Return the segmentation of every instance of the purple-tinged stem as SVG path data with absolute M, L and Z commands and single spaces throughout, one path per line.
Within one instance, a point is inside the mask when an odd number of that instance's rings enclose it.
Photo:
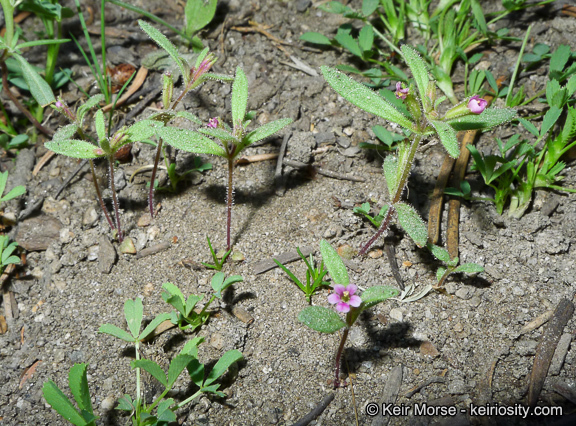
M 123 241 L 123 237 L 121 229 L 119 210 L 119 205 L 117 195 L 115 190 L 114 177 L 114 160 L 113 156 L 109 156 L 109 170 L 110 188 L 112 192 L 112 197 L 115 215 L 116 223 L 116 227 L 118 234 L 118 239 L 121 244 Z
M 103 199 L 101 193 L 98 183 L 95 171 L 93 159 L 89 159 L 89 162 L 91 170 L 93 180 L 97 195 L 98 201 L 111 228 L 112 229 L 116 229 L 116 228 L 112 220 L 106 207 Z
M 376 234 L 365 244 L 359 252 L 360 256 L 366 254 L 372 245 L 382 234 L 388 227 L 394 210 L 394 204 L 399 202 L 407 182 L 417 149 L 423 136 L 417 135 L 412 141 L 407 157 L 402 165 L 404 168 L 396 190 L 396 194 L 391 194 L 392 198 L 388 212 L 386 217 Z
M 377 232 L 362 248 L 359 252 L 360 255 L 365 255 L 376 240 L 378 240 L 384 231 L 388 229 L 392 216 L 394 209 L 391 205 L 388 210 L 385 218 Z
M 227 251 L 231 250 L 231 230 L 232 210 L 234 195 L 233 179 L 234 163 L 234 157 L 231 155 L 228 159 L 228 176 L 227 199 Z
M 336 355 L 335 368 L 335 376 L 334 387 L 335 389 L 339 387 L 340 385 L 340 371 L 341 357 L 343 352 L 344 346 L 348 336 L 349 331 L 349 327 L 347 326 L 344 331 L 338 350 Z

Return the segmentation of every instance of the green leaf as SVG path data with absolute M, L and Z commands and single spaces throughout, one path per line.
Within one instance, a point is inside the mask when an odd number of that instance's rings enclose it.
M 189 295 L 186 301 L 185 312 L 184 314 L 186 318 L 190 318 L 191 313 L 195 306 L 199 301 L 203 299 L 204 296 L 200 296 L 192 294 L 190 295 Z
M 123 330 L 116 326 L 111 324 L 104 324 L 99 327 L 99 332 L 108 334 L 118 338 L 127 342 L 135 342 L 137 338 L 133 338 L 127 331 Z
M 567 45 L 560 45 L 550 57 L 550 61 L 549 74 L 551 78 L 557 77 L 562 71 L 566 65 L 571 56 L 571 48 Z
M 118 400 L 118 405 L 116 408 L 117 410 L 130 411 L 134 410 L 134 406 L 132 402 L 131 397 L 126 394 Z
M 438 246 L 434 244 L 428 244 L 429 249 L 436 258 L 442 262 L 447 263 L 451 261 L 450 256 L 447 250 L 442 247 Z
M 143 307 L 142 300 L 138 297 L 134 300 L 126 300 L 124 306 L 124 312 L 128 327 L 134 339 L 138 338 L 143 317 Z
M 165 142 L 174 147 L 181 150 L 194 153 L 218 155 L 226 158 L 226 153 L 224 149 L 208 138 L 197 132 L 173 127 L 165 127 L 158 130 L 158 136 L 162 138 Z
M 546 113 L 543 119 L 542 125 L 540 131 L 540 137 L 542 137 L 552 128 L 559 118 L 562 113 L 562 109 L 555 106 L 551 106 L 549 110 Z
M 354 105 L 368 112 L 400 125 L 409 130 L 415 130 L 414 124 L 392 105 L 377 94 L 362 84 L 355 81 L 334 69 L 322 65 L 321 70 L 326 80 L 335 91 Z
M 337 313 L 330 309 L 318 306 L 309 306 L 302 310 L 298 315 L 298 320 L 313 330 L 323 333 L 333 333 L 346 326 L 346 324 Z
M 170 313 L 165 312 L 167 313 L 162 313 L 156 316 L 146 327 L 143 332 L 139 335 L 138 340 L 143 340 L 147 337 L 163 322 L 170 319 Z
M 182 315 L 186 315 L 185 301 L 185 297 L 177 286 L 171 283 L 167 282 L 162 285 L 162 289 L 166 290 L 166 293 L 162 293 L 163 300 L 171 305 L 179 311 Z
M 427 227 L 414 208 L 406 203 L 400 202 L 394 205 L 398 215 L 398 222 L 419 247 L 422 247 L 426 245 L 428 236 L 427 233 Z
M 72 158 L 89 159 L 99 158 L 105 156 L 104 150 L 88 142 L 80 140 L 61 140 L 53 141 L 45 143 L 46 148 L 58 154 L 64 155 Z
M 374 41 L 374 34 L 373 29 L 371 25 L 365 25 L 361 30 L 359 34 L 358 41 L 359 46 L 363 53 L 370 52 Z
M 221 295 L 224 290 L 231 285 L 237 282 L 242 282 L 243 278 L 238 275 L 232 276 L 224 280 L 225 274 L 221 272 L 217 272 L 212 279 L 211 284 L 212 287 L 215 292 L 215 295 L 219 298 L 221 298 Z
M 248 146 L 256 142 L 266 138 L 274 134 L 282 129 L 288 125 L 292 123 L 293 120 L 289 118 L 284 118 L 270 122 L 260 127 L 249 133 L 243 138 L 242 143 L 242 147 Z
M 323 261 L 327 268 L 334 284 L 341 284 L 345 286 L 349 284 L 349 276 L 345 266 L 342 260 L 335 249 L 325 240 L 321 240 L 319 243 Z
M 236 74 L 232 89 L 232 97 L 231 104 L 233 123 L 233 127 L 235 128 L 243 123 L 246 114 L 248 95 L 248 84 L 246 76 L 241 67 L 236 67 Z
M 204 386 L 208 386 L 216 380 L 225 373 L 228 368 L 234 363 L 243 359 L 243 356 L 241 352 L 237 350 L 228 351 L 219 359 L 210 372 L 204 383 Z
M 79 364 L 75 364 L 69 371 L 69 386 L 72 394 L 80 409 L 93 414 L 93 411 L 87 379 L 87 364 L 83 363 Z
M 429 83 L 429 77 L 426 64 L 415 49 L 407 45 L 403 45 L 401 48 L 404 58 L 412 73 L 419 92 L 421 101 L 427 110 L 431 109 L 426 107 L 426 103 L 430 107 L 430 100 L 426 95 Z
M 56 101 L 51 88 L 48 84 L 23 57 L 18 54 L 13 54 L 13 56 L 18 62 L 21 68 L 24 79 L 32 95 L 40 106 L 44 107 Z
M 74 123 L 72 123 L 59 128 L 55 133 L 52 140 L 55 141 L 61 140 L 72 139 L 78 129 L 78 126 Z
M 432 120 L 430 122 L 435 129 L 443 145 L 447 151 L 450 156 L 454 158 L 458 158 L 460 151 L 458 141 L 455 130 L 453 128 L 450 124 L 440 121 Z
M 195 124 L 202 125 L 203 123 L 197 116 L 187 111 L 178 111 L 175 116 L 184 118 L 195 123 Z
M 71 41 L 70 39 L 51 39 L 47 40 L 38 40 L 30 41 L 19 44 L 15 47 L 15 50 L 19 50 L 25 48 L 36 46 L 45 45 L 51 45 L 62 44 Z
M 171 398 L 167 399 L 163 400 L 158 404 L 157 413 L 157 420 L 159 425 L 167 423 L 176 422 L 177 418 L 174 412 L 169 407 L 174 404 L 174 400 Z
M 398 158 L 394 155 L 387 155 L 383 163 L 383 171 L 386 183 L 388 188 L 389 194 L 396 194 L 398 190 L 399 181 L 398 170 Z
M 191 355 L 187 354 L 180 354 L 175 357 L 172 360 L 169 367 L 167 376 L 168 378 L 166 388 L 171 389 L 175 382 L 181 373 L 186 367 L 195 357 Z
M 483 267 L 477 264 L 473 263 L 465 263 L 455 268 L 457 269 L 454 269 L 453 273 L 461 272 L 469 274 L 475 274 L 480 273 L 484 271 Z
M 215 15 L 216 10 L 217 0 L 187 0 L 184 12 L 186 25 L 186 35 L 191 36 L 210 23 Z
M 331 40 L 323 34 L 315 32 L 306 32 L 300 36 L 300 40 L 311 43 L 316 44 L 327 46 L 331 46 Z
M 196 358 L 198 358 L 198 346 L 204 341 L 204 337 L 196 337 L 191 340 L 187 341 L 182 350 L 181 351 L 182 354 L 189 354 Z
M 81 126 L 82 125 L 84 118 L 86 114 L 89 110 L 103 101 L 105 97 L 101 94 L 98 94 L 91 97 L 87 100 L 80 106 L 78 107 L 77 112 L 77 119 Z
M 100 109 L 96 112 L 95 117 L 95 126 L 97 134 L 99 140 L 105 139 L 107 136 L 106 132 L 104 115 L 101 109 Z
M 20 185 L 13 188 L 5 195 L 0 198 L 0 201 L 4 202 L 13 199 L 26 193 L 26 189 L 25 186 Z M 1 191 L 0 194 L 1 196 Z
M 78 412 L 71 402 L 63 393 L 52 380 L 50 380 L 44 384 L 42 389 L 44 397 L 48 404 L 61 415 L 64 419 L 77 426 L 83 426 L 88 424 L 85 420 Z
M 473 114 L 447 121 L 456 131 L 469 130 L 487 130 L 513 120 L 517 115 L 516 109 L 508 108 L 503 109 L 499 108 L 487 108 L 480 114 Z
M 487 34 L 488 30 L 483 10 L 478 0 L 471 0 L 470 4 L 472 11 L 474 17 L 477 23 L 479 31 L 483 34 Z
M 523 126 L 523 127 L 536 137 L 540 136 L 539 135 L 539 131 L 534 124 L 533 124 L 529 121 L 523 118 L 519 117 L 518 120 Z
M 197 386 L 202 387 L 204 380 L 204 365 L 200 363 L 198 359 L 194 358 L 186 367 L 189 374 L 192 380 Z
M 4 192 L 5 188 L 9 175 L 8 171 L 6 171 L 1 173 L 0 174 L 0 195 L 1 197 Z
M 373 306 L 399 294 L 399 290 L 392 287 L 386 286 L 375 286 L 369 288 L 363 292 L 361 297 L 362 301 L 361 309 L 364 310 L 369 308 Z
M 306 287 L 289 269 L 282 264 L 276 259 L 272 259 L 290 278 L 305 294 L 306 292 Z
M 223 129 L 219 128 L 199 128 L 198 132 L 218 139 L 222 141 L 237 143 L 240 141 L 233 135 L 229 132 Z
M 341 46 L 345 48 L 353 54 L 358 57 L 362 58 L 362 51 L 358 43 L 351 34 L 349 30 L 343 30 L 344 26 L 341 26 L 338 30 L 336 35 L 334 38 Z
M 362 6 L 361 9 L 362 14 L 367 17 L 371 15 L 378 8 L 380 1 L 381 0 L 363 0 Z
M 135 123 L 126 129 L 125 132 L 129 139 L 130 140 L 124 143 L 144 141 L 142 140 L 148 139 L 155 135 L 159 129 L 164 127 L 164 123 L 154 120 L 142 120 Z
M 437 271 L 436 274 L 436 278 L 438 283 L 442 278 L 447 270 L 447 268 L 443 266 L 440 266 Z
M 181 58 L 176 47 L 158 30 L 154 27 L 143 20 L 139 20 L 138 22 L 143 31 L 154 41 L 163 49 L 167 52 L 174 61 L 180 70 L 183 76 L 185 83 L 188 83 L 190 78 L 190 70 L 189 66 L 186 61 Z
M 167 389 L 168 385 L 165 373 L 159 365 L 153 361 L 146 359 L 142 359 L 138 360 L 131 361 L 131 368 L 141 368 L 146 371 L 151 375 L 158 381 Z

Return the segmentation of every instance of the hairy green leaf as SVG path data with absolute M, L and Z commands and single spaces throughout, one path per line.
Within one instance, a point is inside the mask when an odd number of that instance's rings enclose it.
M 334 69 L 322 65 L 321 70 L 326 80 L 335 91 L 354 105 L 368 112 L 383 118 L 391 122 L 397 123 L 408 130 L 415 131 L 415 127 L 412 122 L 393 106 L 373 91 L 362 84 L 355 81 Z
M 335 249 L 325 240 L 321 240 L 319 243 L 323 261 L 327 268 L 334 284 L 340 284 L 345 286 L 349 284 L 349 276 L 345 266 L 342 260 Z
M 454 158 L 458 158 L 460 151 L 457 137 L 456 133 L 451 125 L 441 121 L 430 120 L 430 122 L 435 129 L 443 145 L 447 151 L 450 156 Z
M 293 120 L 289 118 L 284 118 L 265 124 L 262 126 L 249 133 L 243 138 L 242 142 L 242 146 L 248 146 L 256 142 L 266 138 L 274 134 L 282 129 L 288 125 L 292 123 Z
M 502 109 L 500 108 L 488 108 L 480 114 L 473 114 L 447 121 L 456 131 L 469 130 L 487 130 L 513 120 L 517 115 L 516 110 L 509 108 Z
M 484 271 L 483 267 L 477 264 L 473 263 L 465 263 L 459 266 L 453 271 L 454 273 L 461 272 L 469 274 L 475 274 L 480 273 Z
M 45 143 L 46 148 L 58 154 L 64 155 L 69 157 L 83 159 L 90 159 L 99 158 L 105 156 L 104 150 L 88 142 L 80 140 L 55 140 Z
M 243 122 L 246 114 L 248 95 L 248 84 L 246 76 L 242 68 L 238 67 L 236 69 L 236 74 L 232 89 L 232 99 L 231 104 L 233 123 L 233 127 L 235 128 Z
M 333 333 L 346 326 L 346 324 L 337 313 L 330 309 L 318 306 L 308 306 L 298 314 L 298 320 L 313 330 L 323 333 Z
M 398 222 L 419 247 L 425 246 L 427 242 L 427 227 L 414 208 L 406 203 L 400 202 L 394 205 L 398 215 Z
M 21 68 L 24 79 L 32 95 L 41 107 L 45 107 L 54 102 L 55 102 L 55 98 L 51 88 L 45 80 L 39 75 L 31 64 L 19 54 L 13 54 L 13 56 L 18 62 Z
M 363 292 L 361 297 L 362 301 L 361 309 L 364 310 L 369 308 L 388 299 L 389 298 L 397 296 L 399 294 L 399 290 L 392 287 L 386 286 L 375 286 L 367 289 Z
M 218 155 L 226 158 L 226 153 L 223 148 L 208 138 L 197 132 L 173 127 L 165 127 L 158 130 L 158 136 L 162 137 L 165 142 L 174 147 L 181 150 L 194 153 Z
M 423 104 L 426 111 L 431 110 L 431 101 L 426 95 L 429 82 L 429 77 L 426 64 L 415 49 L 407 45 L 403 45 L 401 48 L 404 58 L 412 73 L 418 89 L 421 101 Z

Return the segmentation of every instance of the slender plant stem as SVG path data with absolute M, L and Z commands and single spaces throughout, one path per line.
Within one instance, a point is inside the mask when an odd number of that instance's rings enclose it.
M 106 218 L 112 230 L 116 228 L 111 218 L 103 200 L 96 176 L 93 159 L 88 159 L 91 170 L 92 176 L 96 191 L 98 200 Z
M 184 406 L 196 398 L 203 393 L 201 389 L 194 394 L 185 400 L 181 402 L 175 406 L 175 409 L 178 409 Z
M 45 127 L 24 107 L 10 90 L 8 83 L 7 77 L 8 73 L 7 67 L 4 61 L 0 61 L 0 66 L 2 73 L 2 82 L 3 90 L 16 106 L 20 112 L 25 115 L 28 120 L 41 132 L 46 135 L 50 137 L 54 136 L 54 131 Z
M 14 7 L 10 0 L 0 0 L 1 5 L 4 13 L 5 21 L 4 25 L 6 30 L 4 36 L 4 43 L 10 48 L 14 34 L 14 21 L 13 17 L 14 11 Z
M 404 164 L 404 169 L 400 180 L 397 187 L 396 192 L 393 196 L 386 216 L 377 232 L 362 248 L 359 252 L 360 256 L 366 254 L 372 245 L 382 234 L 388 227 L 393 214 L 395 210 L 394 205 L 399 202 L 407 182 L 408 177 L 413 163 L 416 152 L 422 138 L 423 137 L 417 134 L 411 144 L 410 150 Z
M 136 369 L 136 398 L 135 402 L 136 410 L 136 418 L 138 419 L 140 418 L 141 396 L 141 384 L 140 369 L 138 366 Z M 140 360 L 139 351 L 139 342 L 135 342 L 136 361 Z
M 512 93 L 512 89 L 514 85 L 518 72 L 520 65 L 521 59 L 525 49 L 531 30 L 532 26 L 531 24 L 528 28 L 520 50 L 517 62 L 511 79 L 508 92 L 504 103 L 508 106 L 510 97 Z
M 227 198 L 227 251 L 231 250 L 231 230 L 232 210 L 234 194 L 233 179 L 234 163 L 234 157 L 230 156 L 228 159 L 228 175 Z
M 335 375 L 334 388 L 338 388 L 340 385 L 340 378 L 339 380 L 340 372 L 340 368 L 341 358 L 345 343 L 347 339 L 349 331 L 349 327 L 347 326 L 344 331 L 342 337 L 336 356 L 335 367 Z
M 162 149 L 162 140 L 163 139 L 159 138 L 158 143 L 156 155 L 155 157 L 154 166 L 152 170 L 152 174 L 150 184 L 148 199 L 150 213 L 152 218 L 154 217 L 154 187 L 157 169 Z
M 123 241 L 123 237 L 121 227 L 119 211 L 119 205 L 114 182 L 114 160 L 113 156 L 109 156 L 109 170 L 110 188 L 112 192 L 112 197 L 115 215 L 116 223 L 116 230 L 117 228 L 119 242 L 122 243 Z

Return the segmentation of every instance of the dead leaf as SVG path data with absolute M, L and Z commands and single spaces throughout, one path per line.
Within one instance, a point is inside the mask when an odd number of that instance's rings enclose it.
M 115 102 L 116 108 L 126 102 L 128 98 L 140 88 L 143 84 L 145 80 L 148 73 L 148 69 L 142 66 L 138 71 L 132 82 L 132 83 L 123 96 Z M 115 103 L 111 103 L 102 108 L 102 111 L 105 112 L 111 110 Z
M 0 335 L 6 333 L 8 329 L 5 317 L 2 315 L 0 315 Z
M 24 370 L 24 371 L 21 376 L 19 387 L 19 389 L 22 389 L 26 381 L 32 377 L 35 372 L 35 371 L 38 366 L 42 361 L 40 360 L 36 360 L 31 366 Z

